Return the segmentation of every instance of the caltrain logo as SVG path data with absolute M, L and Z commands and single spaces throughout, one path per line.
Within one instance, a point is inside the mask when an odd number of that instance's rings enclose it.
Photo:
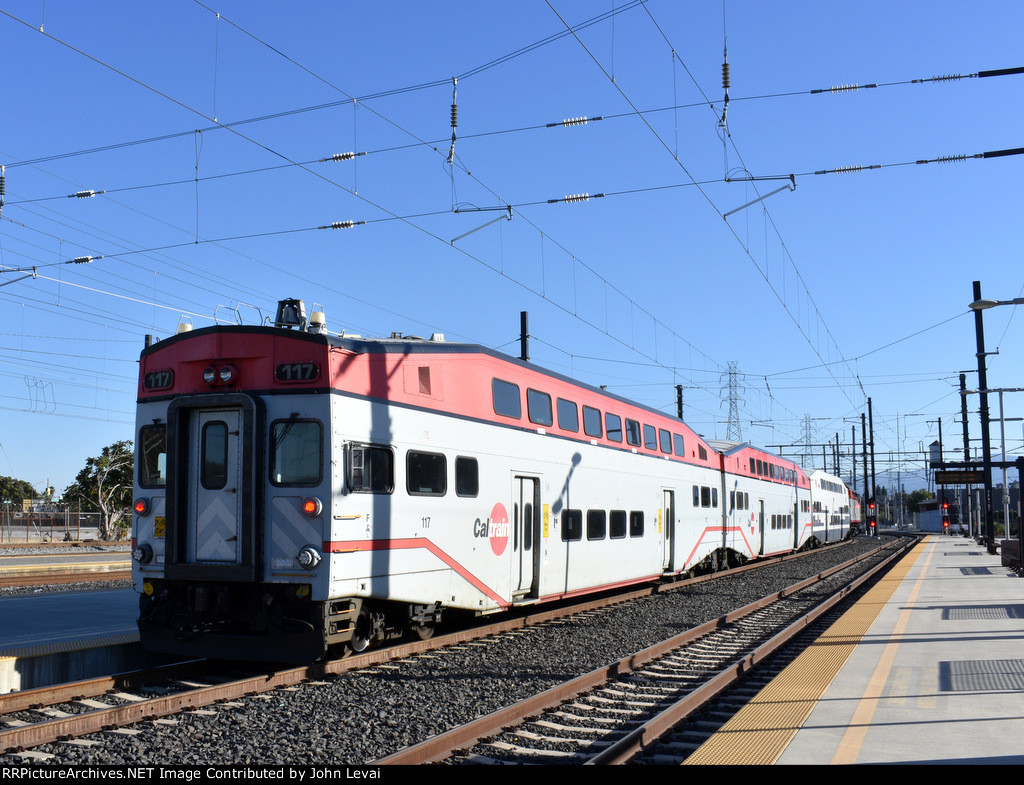
M 494 554 L 499 556 L 503 554 L 507 546 L 510 532 L 510 525 L 507 510 L 501 503 L 496 503 L 493 508 L 490 517 L 486 523 L 477 519 L 474 528 L 474 536 L 480 538 L 487 537 Z

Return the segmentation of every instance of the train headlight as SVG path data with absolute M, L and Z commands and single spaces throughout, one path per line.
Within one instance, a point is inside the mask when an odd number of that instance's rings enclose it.
M 220 382 L 225 384 L 231 382 L 235 377 L 236 373 L 236 369 L 231 366 L 224 366 L 219 370 L 218 377 Z
M 308 570 L 315 569 L 322 559 L 321 554 L 312 546 L 305 546 L 300 551 L 296 558 L 300 566 Z
M 143 543 L 133 548 L 131 554 L 132 558 L 140 564 L 147 564 L 152 561 L 154 553 L 152 547 L 147 543 Z
M 149 512 L 149 500 L 145 498 L 138 498 L 134 504 L 134 510 L 137 515 L 144 516 Z
M 205 383 L 212 385 L 217 379 L 218 375 L 216 369 L 211 366 L 204 370 L 203 375 L 203 379 Z
M 302 512 L 307 516 L 312 517 L 320 515 L 322 511 L 322 504 L 320 500 L 314 497 L 310 497 L 305 499 L 302 504 Z

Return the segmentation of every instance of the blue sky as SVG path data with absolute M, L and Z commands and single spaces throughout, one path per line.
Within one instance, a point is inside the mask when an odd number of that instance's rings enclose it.
M 709 438 L 729 436 L 728 369 L 735 367 L 740 436 L 762 446 L 848 441 L 871 397 L 879 473 L 900 452 L 905 482 L 922 484 L 918 449 L 937 439 L 961 447 L 959 373 L 976 368 L 971 281 L 980 280 L 984 297 L 1003 300 L 1024 295 L 1020 182 L 1024 156 L 969 157 L 1024 146 L 1024 75 L 967 77 L 1020 65 L 1024 5 L 1014 2 L 856 3 L 651 0 L 383 3 L 103 2 L 0 1 L 0 39 L 6 76 L 0 96 L 0 163 L 5 166 L 6 194 L 0 222 L 0 472 L 61 490 L 103 445 L 131 437 L 137 361 L 146 333 L 166 338 L 183 318 L 197 326 L 270 317 L 279 298 L 297 297 L 326 310 L 328 329 L 366 335 L 435 333 L 517 354 L 520 311 L 529 311 L 532 361 L 672 413 L 682 384 L 686 422 Z M 990 389 L 1018 388 L 1023 321 L 1010 306 L 985 312 Z M 1021 450 L 1021 394 L 1004 395 L 1010 451 Z M 723 107 L 722 63 L 727 49 L 730 103 Z M 453 97 L 459 112 L 454 144 L 450 122 Z M 350 220 L 351 229 L 318 229 Z M 352 160 L 320 161 L 352 151 Z

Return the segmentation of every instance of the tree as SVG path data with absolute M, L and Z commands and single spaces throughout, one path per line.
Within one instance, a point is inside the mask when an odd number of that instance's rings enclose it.
M 120 536 L 130 527 L 133 488 L 134 456 L 133 443 L 129 441 L 120 441 L 103 448 L 101 455 L 87 459 L 85 467 L 79 472 L 74 483 L 65 490 L 64 499 L 77 498 L 97 508 L 100 513 L 99 537 L 104 540 L 110 540 Z
M 929 491 L 923 489 L 919 489 L 910 493 L 906 500 L 906 505 L 909 512 L 914 513 L 919 512 L 921 502 L 934 498 L 935 494 Z
M 37 495 L 32 485 L 25 481 L 5 476 L 0 476 L 0 504 L 4 501 L 11 501 L 17 509 L 21 509 L 21 503 L 23 499 L 29 499 L 33 498 Z

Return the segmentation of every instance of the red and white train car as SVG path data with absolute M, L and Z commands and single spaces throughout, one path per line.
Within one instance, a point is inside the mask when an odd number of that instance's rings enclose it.
M 799 511 L 812 483 L 795 464 L 742 445 L 721 452 L 675 418 L 480 346 L 410 338 L 374 340 L 329 336 L 306 322 L 300 301 L 283 301 L 274 327 L 219 326 L 181 333 L 142 351 L 138 401 L 133 573 L 140 598 L 139 629 L 144 646 L 186 655 L 311 662 L 341 643 L 357 651 L 407 631 L 429 636 L 444 610 L 483 614 L 584 594 L 800 547 L 811 539 L 810 519 Z

